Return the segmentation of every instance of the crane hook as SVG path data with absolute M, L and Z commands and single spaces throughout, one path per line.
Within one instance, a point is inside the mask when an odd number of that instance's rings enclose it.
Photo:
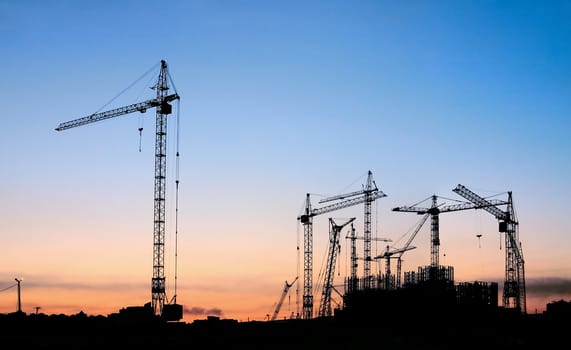
M 141 144 L 142 134 L 143 128 L 141 127 L 138 128 L 139 134 L 139 152 L 141 152 Z

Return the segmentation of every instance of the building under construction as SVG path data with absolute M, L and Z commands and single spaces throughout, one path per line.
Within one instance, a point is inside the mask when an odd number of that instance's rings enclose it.
M 344 294 L 343 307 L 335 311 L 339 314 L 362 318 L 377 314 L 384 314 L 391 315 L 391 318 L 399 318 L 399 315 L 419 315 L 440 314 L 463 312 L 492 312 L 498 309 L 498 283 L 478 281 L 454 283 L 454 268 L 450 266 L 439 266 L 436 270 L 429 266 L 422 266 L 416 271 L 404 272 L 404 284 L 397 288 L 386 288 L 387 284 L 385 278 L 393 278 L 394 276 L 379 275 L 374 277 L 370 289 L 361 288 L 363 281 L 357 281 L 358 288 Z M 346 279 L 345 288 L 356 285 L 354 280 Z

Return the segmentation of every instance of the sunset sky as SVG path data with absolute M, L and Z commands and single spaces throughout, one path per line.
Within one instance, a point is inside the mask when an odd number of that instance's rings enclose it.
M 542 312 L 549 301 L 571 300 L 571 216 L 569 210 L 571 186 L 571 2 L 567 1 L 104 1 L 0 1 L 2 133 L 0 140 L 0 314 L 17 311 L 16 277 L 20 279 L 23 312 L 104 315 L 151 301 L 155 110 L 126 115 L 60 132 L 53 130 L 62 122 L 153 98 L 160 60 L 167 61 L 173 91 L 182 97 L 169 117 L 166 258 L 167 298 L 183 305 L 185 322 L 211 315 L 243 321 L 266 319 L 274 310 L 286 282 L 298 277 L 281 309 L 280 318 L 301 308 L 303 272 L 303 228 L 297 220 L 309 192 L 315 208 L 323 197 L 360 190 L 371 170 L 377 186 L 387 195 L 373 204 L 373 237 L 390 238 L 395 249 L 401 247 L 421 216 L 390 211 L 393 207 L 411 205 L 430 207 L 429 197 L 436 194 L 443 206 L 465 200 L 451 190 L 460 183 L 484 197 L 505 200 L 512 191 L 525 263 L 528 313 Z M 440 264 L 454 267 L 455 282 L 494 281 L 503 286 L 505 248 L 494 217 L 483 209 L 440 214 Z M 358 236 L 363 234 L 363 205 L 318 216 L 314 219 L 314 283 L 317 287 L 328 248 L 328 217 L 341 221 L 354 217 Z M 426 223 L 412 244 L 417 247 L 404 255 L 403 271 L 413 271 L 430 263 L 430 224 Z M 336 286 L 349 274 L 349 243 L 344 229 L 335 277 Z M 386 243 L 373 241 L 373 256 L 383 253 Z M 373 273 L 384 272 L 384 261 L 372 263 Z M 178 214 L 174 181 L 179 178 Z M 318 306 L 321 290 L 314 291 L 314 307 Z M 173 154 L 180 152 L 178 167 Z

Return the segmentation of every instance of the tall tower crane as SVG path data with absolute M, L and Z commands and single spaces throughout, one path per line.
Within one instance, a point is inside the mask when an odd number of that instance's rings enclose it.
M 273 313 L 271 319 L 273 321 L 277 318 L 277 314 L 278 315 L 284 300 L 289 290 L 293 284 L 297 281 L 298 277 L 296 276 L 294 280 L 290 283 L 288 283 L 286 279 L 285 283 L 284 288 L 281 295 L 279 300 Z
M 369 290 L 371 282 L 371 270 L 370 266 L 371 262 L 371 215 L 371 209 L 373 201 L 377 198 L 376 194 L 380 191 L 377 187 L 372 175 L 372 171 L 368 170 L 368 174 L 366 184 L 362 190 L 345 194 L 322 199 L 319 203 L 322 203 L 347 198 L 359 195 L 363 195 L 364 203 L 364 261 L 363 270 L 364 288 Z
M 449 212 L 462 210 L 482 208 L 488 205 L 493 205 L 506 204 L 501 201 L 495 201 L 488 204 L 481 204 L 463 203 L 445 206 L 443 207 L 437 203 L 437 195 L 432 195 L 432 205 L 428 208 L 424 208 L 413 206 L 406 206 L 396 207 L 391 210 L 401 212 L 415 212 L 420 215 L 425 214 L 430 214 L 431 220 L 431 243 L 430 247 L 431 253 L 429 276 L 430 281 L 439 279 L 438 273 L 439 263 L 439 248 L 440 244 L 439 233 L 439 214 Z
M 60 131 L 135 112 L 145 113 L 148 108 L 156 108 L 155 161 L 154 204 L 153 237 L 153 267 L 151 291 L 152 296 L 151 307 L 155 315 L 161 316 L 166 299 L 164 267 L 164 256 L 166 217 L 165 212 L 166 183 L 167 123 L 167 115 L 172 114 L 172 107 L 169 103 L 180 98 L 177 93 L 169 94 L 169 75 L 166 62 L 162 59 L 160 71 L 155 87 L 156 98 L 99 113 L 95 113 L 81 118 L 61 123 L 55 130 Z M 180 313 L 182 318 L 182 307 Z
M 505 277 L 502 302 L 504 307 L 518 310 L 525 315 L 526 311 L 526 297 L 525 280 L 524 261 L 521 243 L 519 240 L 518 223 L 513 205 L 512 192 L 508 191 L 508 198 L 507 202 L 501 203 L 507 205 L 505 212 L 497 207 L 492 200 L 483 198 L 459 183 L 458 186 L 452 190 L 461 196 L 492 214 L 499 222 L 499 232 L 505 233 Z
M 347 225 L 353 222 L 356 218 L 352 218 L 342 224 L 337 224 L 333 218 L 329 218 L 330 228 L 330 241 L 326 263 L 326 268 L 323 286 L 321 302 L 318 313 L 319 317 L 331 316 L 331 291 L 333 287 L 333 279 L 335 270 L 335 266 L 339 244 L 339 239 L 340 231 Z
M 344 197 L 340 196 L 336 199 L 342 199 L 348 196 L 351 198 L 320 208 L 312 208 L 310 194 L 306 194 L 305 208 L 303 213 L 296 218 L 304 227 L 304 279 L 302 309 L 302 313 L 301 317 L 305 319 L 311 319 L 313 315 L 313 225 L 313 217 L 326 213 L 345 208 L 362 203 L 384 197 L 387 195 L 378 189 L 368 194 L 364 194 L 361 190 L 357 193 L 349 194 Z M 360 193 L 363 195 L 358 197 L 354 197 Z

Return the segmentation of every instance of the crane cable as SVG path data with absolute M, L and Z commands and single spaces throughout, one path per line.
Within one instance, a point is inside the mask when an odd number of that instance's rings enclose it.
M 158 65 L 159 64 L 155 64 L 144 73 L 138 78 L 125 88 L 112 98 L 106 103 L 93 113 L 94 114 L 98 113 L 109 105 L 118 98 L 124 93 L 131 88 L 140 81 L 146 76 L 150 74 L 150 72 L 154 71 Z M 139 133 L 139 152 L 141 152 L 141 143 L 143 127 L 142 122 L 143 117 L 139 116 L 139 125 L 138 129 Z M 144 85 L 147 86 L 148 84 Z
M 12 285 L 0 290 L 0 292 L 3 292 L 16 286 L 17 286 L 17 284 L 13 284 L 15 285 Z
M 175 224 L 174 261 L 174 293 L 170 303 L 176 304 L 177 293 L 178 265 L 178 231 L 179 197 L 179 188 L 180 180 L 179 176 L 180 162 L 180 99 L 176 98 L 176 118 L 175 131 L 176 135 L 175 148 L 175 215 Z M 169 81 L 173 88 L 174 92 L 178 95 L 171 76 L 167 68 L 166 74 Z M 139 132 L 141 132 L 143 128 L 139 128 Z
M 299 220 L 297 220 L 296 225 L 296 252 L 297 258 L 296 265 L 296 278 L 300 276 L 301 272 L 300 257 L 300 231 L 301 225 L 299 224 Z M 296 313 L 299 318 L 300 312 L 299 308 L 300 309 L 299 305 L 300 299 L 300 290 L 299 286 L 300 282 L 296 286 L 296 302 L 295 300 L 296 306 Z
M 175 191 L 175 255 L 175 261 L 174 284 L 174 290 L 173 301 L 176 305 L 177 288 L 178 252 L 178 220 L 179 204 L 178 206 L 179 198 L 179 164 L 180 154 L 179 149 L 180 141 L 180 101 L 181 100 L 177 99 L 176 129 L 176 146 L 175 181 L 176 188 Z
M 144 77 L 150 73 L 152 71 L 159 65 L 155 64 L 132 83 L 125 88 L 109 101 L 101 107 L 96 111 L 92 114 L 98 113 L 104 108 L 106 107 L 120 96 L 126 91 L 131 88 Z

